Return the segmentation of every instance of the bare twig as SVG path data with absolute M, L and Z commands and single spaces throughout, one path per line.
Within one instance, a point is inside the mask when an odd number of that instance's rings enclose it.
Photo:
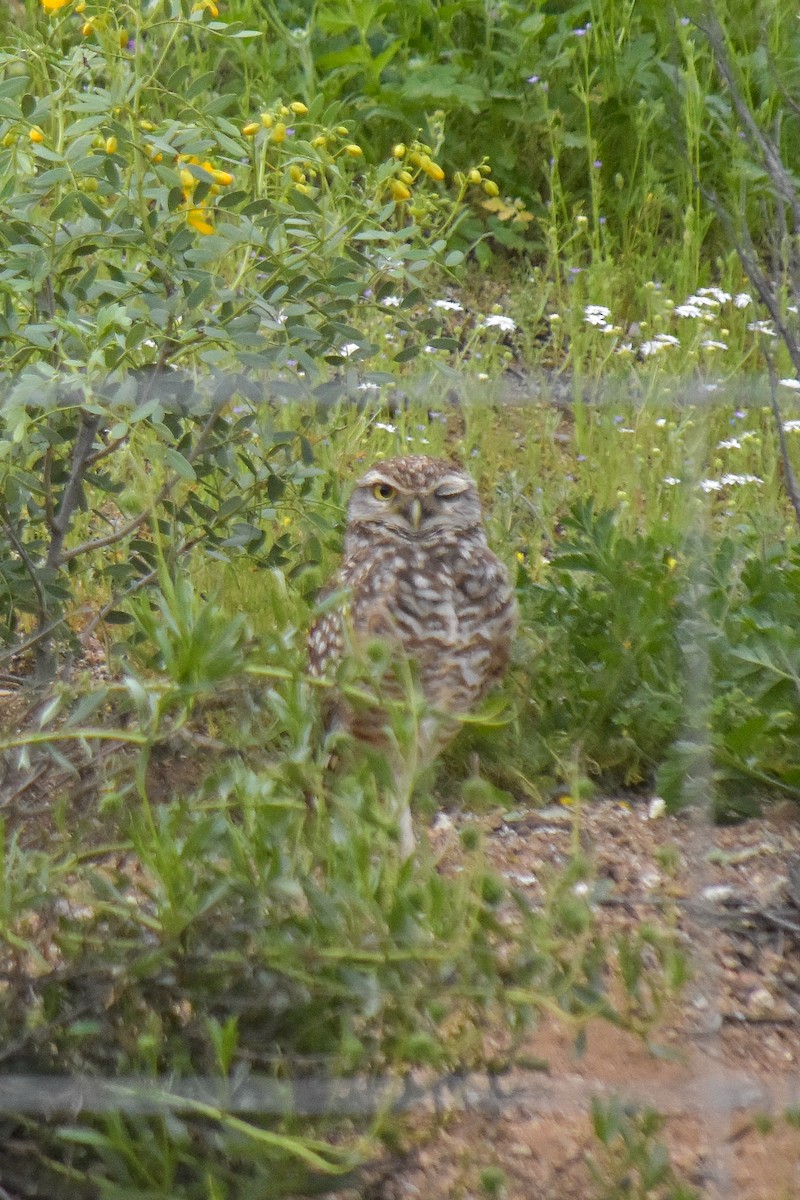
M 100 416 L 81 411 L 78 431 L 73 450 L 71 471 L 61 499 L 58 511 L 53 519 L 51 540 L 46 560 L 47 567 L 55 569 L 64 561 L 62 554 L 63 544 L 81 494 L 85 467 L 92 450 L 95 436 L 100 423 Z
M 795 229 L 800 229 L 800 199 L 795 181 L 785 167 L 776 144 L 760 128 L 743 96 L 725 48 L 724 35 L 714 12 L 709 9 L 706 20 L 697 22 L 698 27 L 705 36 L 710 46 L 719 71 L 727 86 L 735 109 L 749 142 L 759 153 L 771 181 L 791 209 L 794 217 Z

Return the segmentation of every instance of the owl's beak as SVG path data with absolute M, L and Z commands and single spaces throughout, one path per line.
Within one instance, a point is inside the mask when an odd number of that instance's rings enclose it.
M 420 527 L 423 513 L 422 502 L 418 497 L 412 500 L 408 508 L 408 517 L 412 527 L 417 532 Z

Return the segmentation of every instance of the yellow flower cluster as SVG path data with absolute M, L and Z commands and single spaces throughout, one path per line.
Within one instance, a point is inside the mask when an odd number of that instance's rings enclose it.
M 392 157 L 398 165 L 396 173 L 388 182 L 389 191 L 396 203 L 402 203 L 410 199 L 412 195 L 411 188 L 423 174 L 434 182 L 443 182 L 445 173 L 441 166 L 433 160 L 431 147 L 415 139 L 409 147 L 404 143 L 397 143 L 392 150 Z M 408 167 L 414 168 L 413 173 Z
M 269 131 L 269 141 L 278 144 L 284 142 L 289 134 L 287 123 L 293 117 L 302 117 L 308 114 L 308 107 L 301 101 L 294 101 L 287 105 L 283 104 L 278 105 L 271 111 L 264 111 L 259 115 L 259 119 L 247 122 L 240 130 L 245 137 L 254 137 L 263 130 Z
M 219 194 L 222 188 L 233 184 L 234 176 L 230 172 L 217 168 L 210 160 L 201 161 L 196 155 L 178 155 L 176 160 L 183 194 L 183 207 L 186 212 L 186 223 L 203 235 L 209 235 L 214 232 L 213 217 L 213 208 L 209 205 L 197 205 L 194 200 L 194 192 L 199 184 L 207 184 L 209 194 L 214 195 Z

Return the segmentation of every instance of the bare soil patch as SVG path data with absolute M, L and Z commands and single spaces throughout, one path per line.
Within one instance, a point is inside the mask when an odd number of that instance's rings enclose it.
M 599 876 L 614 885 L 596 913 L 605 933 L 635 928 L 643 922 L 677 929 L 693 964 L 693 980 L 652 1040 L 662 1049 L 656 1054 L 638 1038 L 600 1021 L 590 1026 L 586 1051 L 578 1058 L 569 1031 L 547 1018 L 531 1036 L 525 1052 L 548 1063 L 546 1073 L 512 1071 L 502 1076 L 502 1102 L 473 1091 L 472 1099 L 424 1127 L 414 1120 L 409 1154 L 375 1186 L 374 1195 L 386 1200 L 418 1196 L 433 1200 L 487 1196 L 487 1168 L 505 1200 L 589 1200 L 601 1194 L 587 1167 L 586 1157 L 604 1158 L 589 1119 L 591 1097 L 619 1097 L 657 1110 L 667 1118 L 661 1137 L 680 1176 L 702 1196 L 720 1200 L 789 1200 L 800 1194 L 800 978 L 800 809 L 792 805 L 773 808 L 768 816 L 727 827 L 708 827 L 689 815 L 650 817 L 648 803 L 607 800 L 587 804 L 578 816 L 581 843 L 593 852 Z M 494 869 L 535 898 L 540 893 L 542 869 L 568 860 L 576 814 L 558 806 L 513 820 L 485 819 L 487 855 Z M 429 835 L 436 850 L 447 858 L 448 841 L 455 846 L 460 819 L 440 815 Z

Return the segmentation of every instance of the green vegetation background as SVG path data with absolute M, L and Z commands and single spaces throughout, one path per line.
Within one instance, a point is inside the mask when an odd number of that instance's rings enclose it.
M 485 499 L 492 542 L 517 575 L 522 630 L 505 694 L 464 731 L 437 776 L 418 789 L 422 820 L 441 802 L 481 812 L 630 786 L 732 817 L 800 789 L 799 553 L 778 445 L 774 395 L 792 459 L 793 436 L 791 195 L 777 190 L 753 129 L 767 131 L 784 162 L 796 161 L 798 22 L 788 3 L 673 7 L 647 3 L 222 3 L 28 0 L 3 10 L 0 56 L 0 626 L 4 668 L 37 686 L 24 722 L 16 705 L 2 732 L 7 796 L 0 898 L 3 1063 L 8 1070 L 132 1075 L 266 1073 L 482 1064 L 479 1030 L 488 1018 L 520 1038 L 541 1010 L 558 1010 L 577 1030 L 597 1012 L 649 1032 L 686 971 L 679 951 L 650 932 L 611 948 L 594 933 L 592 865 L 578 851 L 539 912 L 485 869 L 477 828 L 466 825 L 459 876 L 440 875 L 426 850 L 404 867 L 383 805 L 380 763 L 327 772 L 316 690 L 304 673 L 304 631 L 339 550 L 347 490 L 364 461 L 398 452 L 455 453 L 473 469 Z M 253 1120 L 160 1096 L 167 1114 L 56 1120 L 4 1117 L 6 1139 L 37 1146 L 36 1170 L 12 1179 L 22 1196 L 57 1179 L 61 1195 L 246 1197 L 288 1194 L 353 1166 L 397 1134 L 382 1118 L 358 1135 L 341 1123 Z M 766 269 L 786 332 L 783 344 L 740 263 L 737 241 Z M 715 13 L 733 77 L 708 41 Z M 616 1011 L 606 989 L 616 971 L 628 1000 Z M 414 710 L 398 718 L 397 737 L 414 740 Z M 481 751 L 483 779 L 468 778 L 472 751 Z

